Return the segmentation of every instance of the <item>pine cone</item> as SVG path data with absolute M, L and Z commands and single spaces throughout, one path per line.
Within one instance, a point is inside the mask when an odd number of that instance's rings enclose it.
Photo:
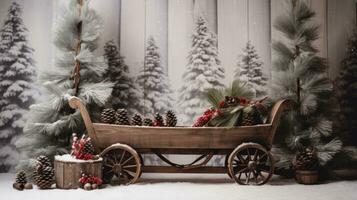
M 167 111 L 166 116 L 166 126 L 171 127 L 175 127 L 177 123 L 177 119 L 175 114 L 172 110 L 168 110 L 170 111 Z
M 313 148 L 307 148 L 297 154 L 295 159 L 295 163 L 294 165 L 295 169 L 300 170 L 316 170 L 318 167 L 318 158 L 316 152 L 317 151 Z
M 162 116 L 158 113 L 155 114 L 154 126 L 164 126 L 164 121 Z
M 128 116 L 128 111 L 125 109 L 118 109 L 116 112 L 115 117 L 116 119 L 115 124 L 120 125 L 130 125 L 129 119 Z
M 237 106 L 239 103 L 238 99 L 234 97 L 226 96 L 225 95 L 225 100 L 224 102 L 228 107 Z
M 237 124 L 239 125 L 242 126 L 251 126 L 264 123 L 263 122 L 262 117 L 260 113 L 255 105 L 251 105 L 244 108 L 242 113 L 241 122 Z
M 131 125 L 136 126 L 142 126 L 143 124 L 142 118 L 139 114 L 135 114 L 132 118 L 131 123 Z
M 16 176 L 15 182 L 21 184 L 25 184 L 27 183 L 27 179 L 26 174 L 24 171 L 21 171 L 17 173 Z
M 36 158 L 37 162 L 44 166 L 52 166 L 50 159 L 46 156 L 42 155 L 41 155 Z
M 101 122 L 104 123 L 113 124 L 115 121 L 115 110 L 112 108 L 106 108 L 105 110 L 104 108 L 101 114 Z
M 95 150 L 93 145 L 91 141 L 90 140 L 86 142 L 83 149 L 83 154 L 88 154 L 95 155 Z
M 143 125 L 146 126 L 153 126 L 153 121 L 149 118 L 145 118 L 143 122 Z
M 35 181 L 36 185 L 41 189 L 47 189 L 51 188 L 51 187 L 54 182 L 54 171 L 52 167 L 48 166 L 43 168 L 42 167 L 38 167 L 36 170 L 37 177 Z

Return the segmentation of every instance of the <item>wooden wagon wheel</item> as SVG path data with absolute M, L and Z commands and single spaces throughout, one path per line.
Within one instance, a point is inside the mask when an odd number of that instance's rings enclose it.
M 103 181 L 106 183 L 112 183 L 113 178 L 115 175 L 118 179 L 119 184 L 129 185 L 136 182 L 139 178 L 141 174 L 141 159 L 138 153 L 134 149 L 127 145 L 123 144 L 115 144 L 105 149 L 100 155 L 103 159 Z
M 247 185 L 262 185 L 266 183 L 270 179 L 273 174 L 274 168 L 274 164 L 273 159 L 271 155 L 262 145 L 255 143 L 243 143 L 236 148 L 230 155 L 228 159 L 228 168 L 230 174 L 238 184 Z

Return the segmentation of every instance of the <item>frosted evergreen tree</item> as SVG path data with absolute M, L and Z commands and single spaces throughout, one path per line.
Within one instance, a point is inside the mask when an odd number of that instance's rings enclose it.
M 34 101 L 37 94 L 34 83 L 36 76 L 36 69 L 34 64 L 33 55 L 34 50 L 29 46 L 27 38 L 28 31 L 23 22 L 21 17 L 22 11 L 21 7 L 18 3 L 13 2 L 8 11 L 7 17 L 0 32 L 0 110 L 0 172 L 6 171 L 12 166 L 16 165 L 18 158 L 18 154 L 14 142 L 17 137 L 22 134 L 24 124 L 26 120 L 25 116 L 29 109 L 29 107 Z
M 302 148 L 312 146 L 317 149 L 319 161 L 322 166 L 326 164 L 341 150 L 342 142 L 336 138 L 332 130 L 331 111 L 331 97 L 332 85 L 327 74 L 326 60 L 317 55 L 318 51 L 311 45 L 318 37 L 319 26 L 315 24 L 311 23 L 315 14 L 303 0 L 291 0 L 288 5 L 289 11 L 287 15 L 283 15 L 278 18 L 275 24 L 275 28 L 285 36 L 286 40 L 282 41 L 274 42 L 273 46 L 276 56 L 274 64 L 272 96 L 275 100 L 289 98 L 295 102 L 295 107 L 284 120 L 278 135 L 282 136 L 277 142 L 285 149 L 285 153 L 281 155 L 278 167 L 289 167 L 290 161 L 288 152 L 293 153 Z
M 108 41 L 104 47 L 104 56 L 108 65 L 108 69 L 105 76 L 110 78 L 111 82 L 115 83 L 109 103 L 114 109 L 123 108 L 127 109 L 131 114 L 140 113 L 145 114 L 145 108 L 142 102 L 142 97 L 143 95 L 134 81 L 129 75 L 129 67 L 125 64 L 124 59 L 120 54 L 118 50 L 117 45 L 112 41 Z
M 153 37 L 150 36 L 147 43 L 145 59 L 144 68 L 140 73 L 137 78 L 137 82 L 142 90 L 144 95 L 144 103 L 148 114 L 153 114 L 158 113 L 162 114 L 172 109 L 172 102 L 173 100 L 171 96 L 172 92 L 170 88 L 168 77 L 163 70 L 160 58 L 159 49 Z
M 256 96 L 259 97 L 266 95 L 267 88 L 266 87 L 267 83 L 267 79 L 265 75 L 263 73 L 263 62 L 261 61 L 259 56 L 255 48 L 251 43 L 249 40 L 246 45 L 245 49 L 243 49 L 243 53 L 240 57 L 240 60 L 237 66 L 237 68 L 234 75 L 234 79 L 239 79 L 239 80 L 247 82 L 247 86 L 248 86 L 255 90 Z
M 191 50 L 188 57 L 188 64 L 182 78 L 184 83 L 179 92 L 179 105 L 181 113 L 181 119 L 185 125 L 191 125 L 197 116 L 201 115 L 209 106 L 205 99 L 205 90 L 213 88 L 220 89 L 224 87 L 223 81 L 224 77 L 224 70 L 221 66 L 218 58 L 217 43 L 216 35 L 210 31 L 207 25 L 207 21 L 200 15 L 196 20 L 196 26 L 192 38 Z
M 345 59 L 343 62 L 343 67 L 339 76 L 337 79 L 337 84 L 338 99 L 340 106 L 340 113 L 339 117 L 340 129 L 342 135 L 344 136 L 346 143 L 357 146 L 357 30 L 355 30 L 353 36 L 349 41 Z
M 54 43 L 57 48 L 55 61 L 55 65 L 46 72 L 40 73 L 40 82 L 43 87 L 42 97 L 39 103 L 31 106 L 30 117 L 24 130 L 24 134 L 16 143 L 17 147 L 21 150 L 21 161 L 18 168 L 31 170 L 35 163 L 35 158 L 39 155 L 46 155 L 52 158 L 56 154 L 67 153 L 70 148 L 70 139 L 73 133 L 81 134 L 85 132 L 83 121 L 79 111 L 71 109 L 68 104 L 68 96 L 76 96 L 82 100 L 86 106 L 94 121 L 98 121 L 103 106 L 106 102 L 112 91 L 113 84 L 106 81 L 103 76 L 107 69 L 104 58 L 95 55 L 96 44 L 102 30 L 103 23 L 94 10 L 89 7 L 87 0 L 70 0 L 67 6 L 60 10 L 55 26 L 54 37 Z

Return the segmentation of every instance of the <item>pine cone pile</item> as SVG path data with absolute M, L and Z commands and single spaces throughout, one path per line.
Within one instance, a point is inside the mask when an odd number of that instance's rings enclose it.
M 172 110 L 168 110 L 170 111 L 167 111 L 166 116 L 166 126 L 169 127 L 175 127 L 177 123 L 177 118 L 175 114 Z
M 125 109 L 118 109 L 116 112 L 115 116 L 116 122 L 115 120 L 115 124 L 120 125 L 130 125 L 130 123 L 128 115 L 128 111 Z
M 309 148 L 307 148 L 300 152 L 296 155 L 295 160 L 294 166 L 296 170 L 315 170 L 317 169 L 319 164 L 317 154 L 315 149 L 311 147 Z
M 143 124 L 142 118 L 139 114 L 135 114 L 132 118 L 131 125 L 136 126 L 142 126 Z
M 36 168 L 34 173 L 35 183 L 40 189 L 50 189 L 54 183 L 54 170 L 49 160 L 46 156 L 39 156 L 37 159 L 37 163 Z
M 101 114 L 101 122 L 104 123 L 113 124 L 115 121 L 115 110 L 112 108 L 107 108 L 103 110 Z
M 103 123 L 121 125 L 145 126 L 162 126 L 175 127 L 177 124 L 177 118 L 175 114 L 172 110 L 166 111 L 165 122 L 163 117 L 158 113 L 155 114 L 154 121 L 149 118 L 144 118 L 139 114 L 138 113 L 133 116 L 132 117 L 130 121 L 129 118 L 130 120 L 127 109 L 117 109 L 117 111 L 111 108 L 107 108 L 102 110 L 101 117 L 101 122 Z
M 153 121 L 149 118 L 145 118 L 143 122 L 143 126 L 153 126 L 154 125 Z
M 154 126 L 164 126 L 164 120 L 162 116 L 158 113 L 155 114 Z

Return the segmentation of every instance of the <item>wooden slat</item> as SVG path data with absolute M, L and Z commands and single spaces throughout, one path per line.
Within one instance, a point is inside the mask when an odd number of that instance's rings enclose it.
M 251 142 L 266 141 L 269 137 L 271 126 L 269 125 L 260 125 L 248 127 L 225 128 L 223 127 L 203 127 L 199 128 L 183 127 L 144 127 L 122 126 L 106 124 L 93 123 L 97 139 L 97 145 L 101 148 L 105 148 L 116 143 L 121 143 L 129 145 L 136 149 L 138 148 L 147 149 L 153 148 L 172 149 L 233 149 L 240 144 L 244 142 Z
M 185 169 L 168 166 L 143 166 L 142 168 L 142 172 L 145 173 L 218 173 L 227 173 L 227 168 L 223 167 L 202 167 L 189 169 Z

